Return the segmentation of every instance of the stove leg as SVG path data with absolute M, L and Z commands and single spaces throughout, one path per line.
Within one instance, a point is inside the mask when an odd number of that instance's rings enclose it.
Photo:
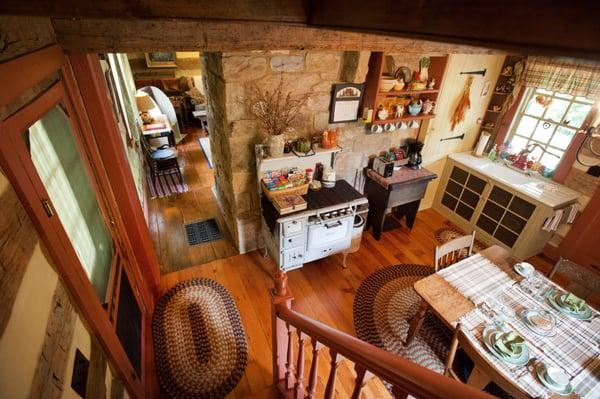
M 345 270 L 347 267 L 346 260 L 349 253 L 347 252 L 343 252 L 343 255 L 342 266 Z

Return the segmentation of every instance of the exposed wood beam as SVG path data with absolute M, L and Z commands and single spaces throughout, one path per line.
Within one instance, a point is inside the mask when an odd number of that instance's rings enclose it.
M 119 18 L 155 18 L 216 19 L 306 23 L 305 1 L 301 0 L 231 0 L 225 1 L 203 0 L 113 0 L 30 0 L 26 1 L 14 0 L 3 0 L 0 6 L 0 14 L 23 15 L 34 15 L 69 18 L 90 17 Z
M 507 0 L 500 2 L 473 0 L 450 1 L 444 0 L 429 0 L 425 2 L 416 2 L 412 0 L 370 0 L 367 5 L 363 0 L 312 0 L 308 25 L 367 32 L 489 47 L 531 54 L 543 54 L 600 59 L 600 3 L 596 0 L 579 0 L 575 2 L 552 0 Z
M 310 27 L 298 24 L 204 20 L 174 19 L 139 19 L 133 20 L 100 18 L 64 19 L 53 19 L 57 40 L 67 52 L 126 52 L 153 51 L 236 51 L 282 49 L 349 50 L 364 50 L 398 52 L 423 54 L 440 53 L 479 53 L 486 54 L 501 52 L 492 49 L 442 43 L 430 41 L 364 33 L 346 32 Z

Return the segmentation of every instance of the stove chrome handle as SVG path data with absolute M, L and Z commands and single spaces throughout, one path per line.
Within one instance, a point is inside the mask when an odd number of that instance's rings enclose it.
M 340 221 L 338 221 L 334 223 L 330 225 L 331 224 L 325 224 L 324 226 L 328 229 L 336 227 L 342 226 L 342 222 Z

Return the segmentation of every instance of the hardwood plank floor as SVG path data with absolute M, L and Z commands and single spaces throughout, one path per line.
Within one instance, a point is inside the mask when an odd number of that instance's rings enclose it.
M 206 263 L 217 259 L 229 257 L 238 254 L 219 210 L 217 202 L 212 190 L 214 183 L 213 171 L 209 167 L 198 141 L 206 133 L 200 129 L 190 131 L 181 143 L 177 145 L 178 159 L 184 179 L 189 189 L 186 193 L 176 194 L 167 197 L 151 199 L 149 203 L 149 209 L 148 222 L 150 231 L 162 274 L 177 271 L 187 267 Z M 220 240 L 193 246 L 188 245 L 184 229 L 184 224 L 195 221 L 210 219 L 215 218 L 224 238 Z
M 384 233 L 378 243 L 369 232 L 363 234 L 361 249 L 356 253 L 348 256 L 346 269 L 341 268 L 342 255 L 337 255 L 307 264 L 302 268 L 288 273 L 288 283 L 295 297 L 294 308 L 308 316 L 355 336 L 352 312 L 352 306 L 356 290 L 362 281 L 374 271 L 393 264 L 410 263 L 432 265 L 434 248 L 437 244 L 434 234 L 435 230 L 446 226 L 447 220 L 430 208 L 419 213 L 412 231 L 404 227 Z M 271 259 L 262 257 L 261 252 L 255 251 L 248 254 L 218 260 L 164 275 L 161 280 L 161 288 L 165 291 L 180 281 L 196 277 L 208 277 L 220 282 L 230 291 L 239 309 L 248 340 L 249 350 L 248 366 L 244 376 L 234 391 L 230 394 L 230 398 L 240 398 L 263 391 L 271 384 L 271 343 L 270 298 L 269 291 L 272 286 L 271 277 L 277 268 Z M 345 360 L 339 368 L 335 398 L 346 398 L 351 396 L 355 374 L 351 363 Z M 318 397 L 323 393 L 329 369 L 329 356 L 326 349 L 320 352 L 319 382 L 317 388 Z M 379 379 L 372 379 L 363 390 L 363 398 L 390 397 Z M 543 271 L 549 270 L 552 261 L 540 255 L 527 260 Z M 308 342 L 305 355 L 306 362 L 305 369 L 308 375 L 310 356 Z

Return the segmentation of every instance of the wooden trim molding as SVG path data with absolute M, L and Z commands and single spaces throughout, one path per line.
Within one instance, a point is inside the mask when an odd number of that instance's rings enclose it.
M 2 90 L 0 90 L 0 107 L 6 106 L 17 98 L 34 84 L 43 80 L 59 70 L 65 62 L 65 58 L 62 49 L 57 45 L 52 45 L 45 48 L 4 63 L 0 63 L 0 75 L 2 78 Z
M 121 139 L 117 123 L 114 116 L 108 95 L 108 91 L 98 56 L 93 54 L 73 54 L 69 57 L 85 109 L 90 122 L 92 131 L 106 170 L 125 230 L 133 248 L 133 251 L 142 274 L 155 300 L 159 296 L 160 273 L 158 263 L 133 178 Z

